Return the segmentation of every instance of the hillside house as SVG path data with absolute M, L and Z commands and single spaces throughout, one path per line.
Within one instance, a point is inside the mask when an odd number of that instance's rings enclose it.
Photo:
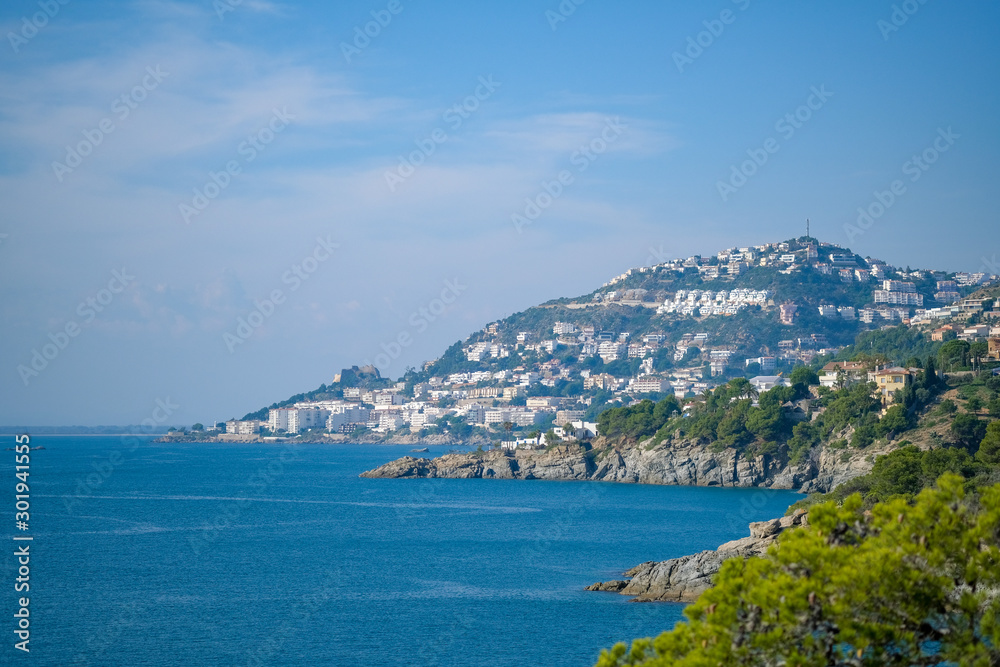
M 862 362 L 840 361 L 827 363 L 819 373 L 821 386 L 833 389 L 838 388 L 838 383 L 842 381 L 844 387 L 849 387 L 865 380 L 868 372 L 867 367 Z
M 899 367 L 893 367 L 869 372 L 868 376 L 869 382 L 875 382 L 876 386 L 876 391 L 882 395 L 883 404 L 888 405 L 894 402 L 896 392 L 904 389 L 913 381 L 913 373 L 906 369 Z

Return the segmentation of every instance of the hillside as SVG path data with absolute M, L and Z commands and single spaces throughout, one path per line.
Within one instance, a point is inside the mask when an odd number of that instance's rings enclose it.
M 267 421 L 272 410 L 293 407 L 337 410 L 340 402 L 374 406 L 381 395 L 394 394 L 402 400 L 388 399 L 393 420 L 373 411 L 356 417 L 348 432 L 376 431 L 386 437 L 407 437 L 412 434 L 469 437 L 468 426 L 484 428 L 488 438 L 501 436 L 500 423 L 512 424 L 506 431 L 530 433 L 552 429 L 559 408 L 579 419 L 594 422 L 602 411 L 645 397 L 694 396 L 736 378 L 788 374 L 797 366 L 810 365 L 817 369 L 824 363 L 864 353 L 898 365 L 936 354 L 941 341 L 931 341 L 928 328 L 908 326 L 909 318 L 931 312 L 974 292 L 994 296 L 999 289 L 982 287 L 996 277 L 895 267 L 839 246 L 804 237 L 783 242 L 723 250 L 709 257 L 694 256 L 630 270 L 588 294 L 546 302 L 492 323 L 449 347 L 440 357 L 394 381 L 380 376 L 378 365 L 344 370 L 327 384 L 245 415 L 243 422 Z M 490 423 L 482 411 L 505 407 L 512 412 Z M 551 397 L 548 403 L 528 405 L 533 397 Z M 896 328 L 891 337 L 878 333 L 888 325 Z

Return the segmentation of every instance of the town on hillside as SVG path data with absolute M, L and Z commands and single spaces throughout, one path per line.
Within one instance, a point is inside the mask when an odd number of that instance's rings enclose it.
M 758 393 L 789 384 L 791 369 L 806 364 L 818 372 L 821 386 L 838 390 L 862 381 L 874 383 L 888 406 L 918 371 L 895 363 L 852 362 L 844 357 L 861 333 L 882 328 L 902 328 L 933 341 L 966 340 L 978 362 L 1000 362 L 1000 302 L 974 296 L 999 279 L 986 273 L 952 273 L 896 267 L 878 259 L 864 258 L 837 246 L 805 237 L 797 240 L 724 250 L 710 257 L 687 257 L 627 271 L 584 298 L 557 300 L 490 324 L 418 369 L 409 369 L 398 382 L 382 377 L 376 365 L 346 369 L 318 389 L 224 424 L 222 439 L 249 440 L 295 436 L 323 438 L 447 435 L 455 442 L 475 436 L 508 448 L 537 447 L 598 436 L 598 415 L 605 410 L 670 395 L 691 401 L 735 377 L 746 377 Z

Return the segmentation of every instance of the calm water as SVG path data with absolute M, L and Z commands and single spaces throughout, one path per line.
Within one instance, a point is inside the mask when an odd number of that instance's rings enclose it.
M 132 445 L 117 438 L 39 437 L 31 442 L 47 449 L 32 453 L 31 658 L 13 649 L 13 622 L 6 621 L 0 663 L 46 665 L 592 665 L 601 648 L 623 639 L 656 634 L 682 618 L 680 604 L 631 604 L 622 596 L 581 591 L 586 584 L 615 577 L 632 564 L 695 552 L 747 534 L 747 522 L 778 516 L 799 496 L 788 492 L 579 483 L 470 480 L 365 480 L 357 474 L 408 452 L 410 447 L 238 445 Z M 6 548 L 3 562 L 2 609 L 15 609 L 13 548 Z M 6 520 L 2 538 L 11 546 L 13 452 L 4 452 Z M 430 457 L 452 448 L 431 447 Z

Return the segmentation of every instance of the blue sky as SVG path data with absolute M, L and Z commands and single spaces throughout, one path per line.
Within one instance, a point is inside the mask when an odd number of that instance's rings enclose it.
M 413 338 L 386 370 L 393 378 L 488 322 L 551 298 L 584 294 L 623 270 L 656 260 L 797 236 L 810 217 L 814 235 L 899 264 L 954 270 L 995 267 L 1000 250 L 995 201 L 999 7 L 969 2 L 838 2 L 731 0 L 695 3 L 570 1 L 489 3 L 385 2 L 146 1 L 10 0 L 0 10 L 0 284 L 3 344 L 0 348 L 0 424 L 137 424 L 169 397 L 173 424 L 226 419 L 329 381 L 340 368 L 372 359 L 403 332 Z M 906 188 L 867 230 L 844 231 L 898 179 Z M 419 328 L 412 323 L 450 285 L 459 287 L 449 308 Z M 721 194 L 719 184 L 754 155 L 767 157 L 749 178 Z M 526 213 L 526 197 L 545 205 L 532 223 L 516 229 L 511 215 Z M 933 159 L 914 182 L 905 165 L 926 150 Z M 568 179 L 551 203 L 544 192 L 562 174 Z M 366 26 L 373 37 L 345 50 Z M 258 327 L 238 328 L 259 307 Z M 798 112 L 794 127 L 776 123 Z

